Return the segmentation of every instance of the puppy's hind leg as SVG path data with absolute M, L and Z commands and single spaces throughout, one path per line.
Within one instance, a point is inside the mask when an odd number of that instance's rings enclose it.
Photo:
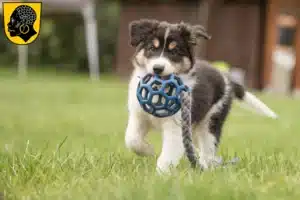
M 200 151 L 200 159 L 199 161 L 201 166 L 205 169 L 219 165 L 221 161 L 216 155 L 222 132 L 222 129 L 226 119 L 231 106 L 231 100 L 228 100 L 217 112 L 209 113 L 207 117 L 203 123 L 198 127 L 197 128 L 197 133 L 199 138 L 198 142 Z
M 130 113 L 127 127 L 125 135 L 125 141 L 127 148 L 131 149 L 133 151 L 138 155 L 143 156 L 150 156 L 154 155 L 154 148 L 150 144 L 145 141 L 145 138 L 147 134 L 149 129 L 149 125 L 147 120 L 140 114 L 136 113 Z
M 217 160 L 216 155 L 218 142 L 216 141 L 218 140 L 215 134 L 210 132 L 207 126 L 203 127 L 199 127 L 195 130 L 197 130 L 198 138 L 198 143 L 200 152 L 199 153 L 199 162 L 203 170 L 207 169 L 211 167 L 213 167 L 215 161 Z

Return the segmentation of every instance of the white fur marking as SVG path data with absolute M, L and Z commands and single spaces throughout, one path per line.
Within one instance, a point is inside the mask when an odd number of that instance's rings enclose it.
M 208 115 L 209 117 L 213 114 L 217 112 L 221 109 L 223 108 L 223 104 L 225 100 L 226 101 L 229 97 L 231 88 L 230 85 L 230 83 L 227 77 L 225 76 L 223 76 L 225 84 L 224 94 L 222 98 L 216 103 L 214 104 L 207 115 L 207 117 Z
M 149 59 L 149 61 L 146 66 L 148 72 L 153 73 L 154 73 L 153 68 L 154 65 L 163 65 L 165 67 L 163 73 L 160 75 L 168 75 L 172 73 L 173 73 L 174 69 L 174 68 L 170 62 L 169 59 L 168 59 L 164 57 L 159 57 L 155 58 Z
M 164 42 L 162 51 L 160 57 L 162 57 L 166 46 L 167 38 L 169 34 L 170 30 L 171 29 L 167 28 L 164 36 Z
M 256 97 L 256 96 L 249 92 L 246 92 L 244 98 L 243 97 L 244 102 L 252 108 L 257 112 L 274 119 L 278 118 L 278 116 L 266 105 Z
M 147 59 L 144 55 L 144 49 L 142 49 L 138 52 L 137 52 L 133 61 L 133 64 L 135 68 L 138 68 L 145 65 L 147 61 Z
M 212 166 L 217 159 L 216 158 L 216 149 L 215 144 L 216 140 L 215 136 L 210 133 L 208 129 L 208 126 L 206 126 L 206 130 L 203 130 L 199 139 L 199 147 L 200 151 L 199 158 L 200 156 L 199 161 L 201 165 L 204 169 L 207 169 Z

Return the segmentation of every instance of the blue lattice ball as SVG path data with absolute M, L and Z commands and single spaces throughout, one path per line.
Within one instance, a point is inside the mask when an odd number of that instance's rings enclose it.
M 162 79 L 157 75 L 147 74 L 146 76 L 142 77 L 138 85 L 137 90 L 137 98 L 140 104 L 144 111 L 155 116 L 160 118 L 165 117 L 171 116 L 177 113 L 181 107 L 180 94 L 182 91 L 186 91 L 189 89 L 185 86 L 180 78 L 172 74 L 166 79 Z

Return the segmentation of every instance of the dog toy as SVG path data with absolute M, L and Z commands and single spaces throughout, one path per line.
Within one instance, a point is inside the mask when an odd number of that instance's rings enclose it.
M 192 128 L 191 109 L 191 94 L 188 90 L 188 92 L 183 92 L 180 94 L 181 98 L 181 102 L 182 106 L 181 111 L 181 123 L 182 139 L 186 155 L 190 163 L 192 168 L 196 168 L 198 165 L 198 158 L 192 139 Z
M 161 118 L 171 116 L 175 114 L 180 110 L 181 106 L 180 93 L 183 91 L 187 91 L 188 87 L 184 85 L 181 79 L 173 74 L 171 74 L 167 79 L 163 79 L 157 75 L 147 74 L 146 76 L 142 77 L 138 85 L 137 90 L 137 98 L 140 104 L 144 111 L 157 117 Z

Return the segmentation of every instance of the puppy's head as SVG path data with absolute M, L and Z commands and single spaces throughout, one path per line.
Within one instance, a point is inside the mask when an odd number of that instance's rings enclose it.
M 161 76 L 166 76 L 172 73 L 178 74 L 183 73 L 187 73 L 192 67 L 194 63 L 194 47 L 200 38 L 210 39 L 210 37 L 201 25 L 197 25 L 193 26 L 185 23 L 173 24 L 165 22 L 160 22 L 156 20 L 143 19 L 135 21 L 132 21 L 129 26 L 130 38 L 130 44 L 137 49 L 133 57 L 133 64 L 137 67 L 145 68 L 145 70 L 149 73 L 157 74 Z

